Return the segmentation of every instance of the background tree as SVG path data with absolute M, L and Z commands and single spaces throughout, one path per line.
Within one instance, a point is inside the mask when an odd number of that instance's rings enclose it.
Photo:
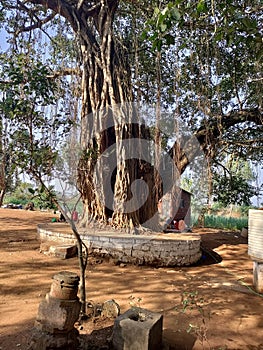
M 2 71 L 1 69 L 2 80 L 0 81 L 1 95 L 0 107 L 2 119 L 2 124 L 5 128 L 2 138 L 2 146 L 4 140 L 5 150 L 5 162 L 7 170 L 7 159 L 12 165 L 12 171 L 26 172 L 28 175 L 33 176 L 36 169 L 47 176 L 50 171 L 50 165 L 53 161 L 55 148 L 59 141 L 58 137 L 59 133 L 66 132 L 70 124 L 64 117 L 55 112 L 47 114 L 45 108 L 54 105 L 56 101 L 56 85 L 47 77 L 50 73 L 47 67 L 40 62 L 30 53 L 18 53 L 14 56 L 2 56 Z M 11 174 L 6 172 L 5 178 Z
M 253 182 L 255 180 L 255 176 L 249 163 L 249 162 L 232 158 L 228 160 L 223 168 L 221 166 L 221 171 L 214 174 L 214 183 L 213 188 L 214 200 L 220 203 L 224 206 L 228 206 L 232 204 L 243 206 L 248 206 L 253 205 L 251 201 L 252 197 L 258 195 L 259 189 L 257 189 Z
M 12 163 L 15 168 L 21 172 L 25 172 L 29 177 L 35 181 L 38 186 L 38 190 L 29 188 L 31 194 L 41 200 L 46 200 L 50 206 L 50 201 L 63 213 L 65 218 L 70 224 L 77 241 L 79 258 L 81 282 L 80 285 L 80 291 L 82 307 L 82 311 L 84 314 L 86 309 L 85 298 L 85 270 L 87 263 L 86 247 L 83 243 L 73 220 L 65 211 L 54 192 L 53 187 L 48 186 L 48 181 L 52 178 L 59 147 L 68 134 L 73 121 L 58 113 L 58 108 L 52 109 L 48 109 L 53 106 L 57 106 L 59 97 L 57 89 L 57 85 L 48 67 L 38 60 L 34 54 L 30 45 L 21 46 L 21 53 L 14 56 L 4 56 L 2 62 L 2 80 L 0 84 L 2 95 L 0 106 L 2 118 L 8 126 L 8 133 L 5 131 L 5 142 L 8 148 L 8 156 L 12 159 Z M 8 175 L 5 171 L 4 178 Z
M 14 179 L 16 174 L 14 164 L 13 165 L 12 160 L 10 157 L 10 153 L 8 149 L 7 136 L 8 134 L 6 121 L 3 116 L 1 116 L 0 125 L 0 206 L 2 206 L 6 192 L 13 189 Z

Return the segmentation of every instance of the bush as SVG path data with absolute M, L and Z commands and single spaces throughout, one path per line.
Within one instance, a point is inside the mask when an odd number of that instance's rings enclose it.
M 14 191 L 6 195 L 4 200 L 4 204 L 10 204 L 21 205 L 25 206 L 26 204 L 30 202 L 34 203 L 34 208 L 47 209 L 52 209 L 57 210 L 56 206 L 54 205 L 52 200 L 55 196 L 55 193 L 53 187 L 50 187 L 50 194 L 40 188 L 33 189 L 31 183 L 21 183 Z
M 4 204 L 8 204 L 23 205 L 24 207 L 25 203 L 26 205 L 28 201 L 27 199 L 17 198 L 11 195 L 8 195 L 5 197 Z
M 226 217 L 222 216 L 210 215 L 205 215 L 205 227 L 216 228 L 234 230 L 242 230 L 243 227 L 247 227 L 248 225 L 248 218 L 245 217 L 241 218 Z
M 15 190 L 5 195 L 4 202 L 5 204 L 9 204 L 24 205 L 30 201 L 32 196 L 28 190 L 28 187 L 31 185 L 27 183 L 22 183 L 18 186 L 17 186 Z

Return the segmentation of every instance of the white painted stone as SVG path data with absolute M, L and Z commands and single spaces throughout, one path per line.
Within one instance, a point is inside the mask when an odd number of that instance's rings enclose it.
M 152 264 L 156 266 L 186 266 L 197 262 L 201 256 L 201 250 L 200 245 L 201 239 L 199 235 L 191 234 L 180 234 L 174 235 L 164 234 L 148 236 L 137 236 L 125 234 L 121 234 L 112 232 L 100 232 L 97 234 L 81 234 L 82 239 L 89 249 L 90 253 L 112 257 L 120 262 L 126 263 L 145 264 Z M 46 228 L 46 225 L 38 225 L 38 234 L 41 241 L 52 241 L 57 244 L 76 244 L 73 234 L 58 231 L 58 226 L 53 230 Z
M 263 293 L 263 263 L 258 262 L 254 261 L 253 264 L 253 283 L 255 288 L 258 293 Z

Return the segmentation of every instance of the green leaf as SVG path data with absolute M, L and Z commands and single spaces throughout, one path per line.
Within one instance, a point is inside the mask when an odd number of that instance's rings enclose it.
M 263 57 L 263 48 L 261 48 L 261 49 L 257 51 L 256 56 L 257 61 L 261 61 Z
M 162 23 L 160 26 L 160 30 L 161 32 L 165 32 L 167 28 L 167 24 L 166 23 Z
M 34 195 L 36 191 L 32 188 L 28 188 L 28 190 L 30 193 Z
M 173 45 L 175 44 L 175 40 L 174 36 L 173 36 L 169 34 L 166 34 L 168 35 L 164 35 L 166 36 L 164 37 L 166 41 L 166 43 L 168 46 Z
M 151 36 L 149 38 L 150 41 L 154 42 L 157 37 L 158 37 L 158 33 L 156 32 Z
M 174 20 L 179 21 L 181 17 L 181 15 L 178 9 L 174 7 L 171 9 L 171 18 Z
M 169 7 L 165 7 L 161 12 L 162 15 L 165 16 L 167 14 L 168 8 Z
M 197 6 L 197 10 L 198 14 L 203 13 L 201 12 L 206 12 L 207 9 L 206 4 L 204 0 L 200 0 Z
M 221 31 L 217 31 L 214 36 L 214 39 L 216 42 L 221 41 L 224 37 L 224 35 L 223 31 L 219 30 Z
M 156 45 L 157 51 L 159 51 L 160 53 L 162 46 L 162 41 L 163 40 L 159 39 L 156 41 Z
M 148 30 L 147 32 L 146 30 L 142 32 L 141 37 L 141 38 L 143 41 L 147 39 L 148 34 Z
M 159 15 L 160 11 L 158 7 L 155 7 L 154 10 L 154 16 L 155 16 Z

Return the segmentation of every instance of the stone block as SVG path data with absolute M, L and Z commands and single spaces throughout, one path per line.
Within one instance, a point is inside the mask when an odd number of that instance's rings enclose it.
M 57 246 L 50 246 L 49 250 L 49 254 L 56 257 L 64 259 L 66 259 L 74 257 L 77 255 L 77 246 L 75 245 L 59 245 Z
M 163 317 L 161 314 L 150 312 L 149 310 L 138 308 L 132 308 L 127 311 L 121 315 L 115 320 L 114 325 L 112 339 L 112 346 L 114 350 L 157 350 L 161 349 L 162 345 L 162 327 Z
M 162 251 L 160 254 L 160 258 L 166 258 L 170 256 L 170 252 L 168 251 Z
M 149 255 L 147 254 L 145 254 L 147 253 L 139 250 L 132 250 L 131 256 L 137 258 L 145 258 Z
M 132 241 L 133 246 L 135 246 L 139 247 L 143 245 L 146 245 L 151 246 L 153 241 L 153 240 L 149 238 L 145 239 L 141 237 L 138 236 L 137 238 L 133 239 L 133 243 Z
M 77 299 L 78 287 L 79 282 L 79 278 L 77 274 L 69 271 L 61 271 L 53 276 L 53 281 L 51 285 L 50 293 L 49 293 L 51 297 L 64 300 L 73 300 Z
M 39 306 L 38 313 L 35 324 L 35 328 L 41 331 L 47 332 L 52 334 L 58 332 L 70 332 L 74 327 L 74 323 L 78 320 L 81 305 L 79 299 L 71 300 L 63 300 L 51 297 L 49 293 L 45 296 L 45 299 L 41 301 Z
M 127 256 L 131 256 L 132 254 L 132 250 L 130 249 L 123 248 L 122 251 L 117 251 L 116 249 L 115 253 L 121 255 Z
M 127 249 L 127 250 L 130 249 L 130 251 L 133 247 L 133 245 L 129 242 L 121 242 L 120 240 L 116 240 L 116 241 L 111 240 L 112 246 L 113 244 L 114 249 L 118 250 Z
M 40 252 L 46 254 L 49 252 L 50 246 L 50 242 L 44 242 L 46 241 L 42 242 L 41 241 L 40 248 Z
M 120 313 L 120 308 L 118 304 L 112 299 L 113 300 L 109 300 L 103 303 L 102 308 L 101 314 L 103 317 L 110 318 L 116 318 Z
M 92 242 L 96 242 L 99 241 L 99 236 L 94 235 L 90 235 L 90 240 L 91 238 Z M 82 239 L 85 239 L 87 237 L 83 236 Z
M 39 330 L 35 328 L 32 332 L 32 336 L 27 350 L 51 350 L 49 349 L 56 350 L 74 350 L 79 349 L 79 332 L 75 328 L 70 331 L 66 333 L 57 333 L 53 334 Z
M 248 228 L 247 227 L 243 227 L 241 231 L 241 236 L 245 238 L 248 238 Z
M 258 293 L 263 293 L 263 263 L 262 263 L 255 261 L 253 263 L 253 282 L 255 289 Z
M 125 263 L 129 263 L 133 260 L 130 259 L 132 258 L 126 255 L 121 255 L 121 253 L 118 257 L 119 262 Z
M 106 236 L 99 236 L 99 241 L 101 242 L 105 242 L 109 243 L 110 242 L 110 238 Z
M 145 244 L 141 245 L 140 249 L 145 252 L 151 251 L 150 250 L 150 245 L 148 244 Z

